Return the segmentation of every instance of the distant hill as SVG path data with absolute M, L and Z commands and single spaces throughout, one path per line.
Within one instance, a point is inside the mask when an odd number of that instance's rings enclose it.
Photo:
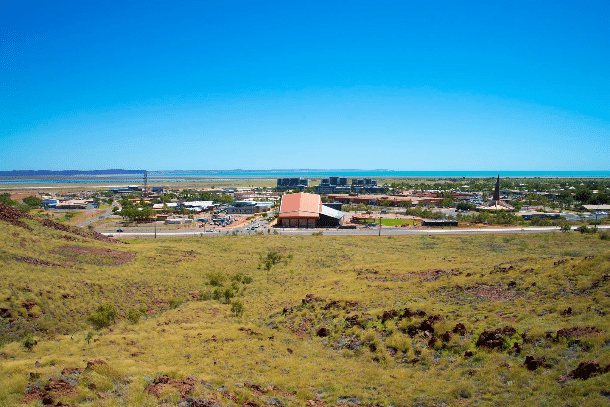
M 142 174 L 145 170 L 134 170 L 112 169 L 108 169 L 106 170 L 89 170 L 91 171 L 73 170 L 54 171 L 50 170 L 22 170 L 4 171 L 0 171 L 0 176 L 11 176 L 15 177 L 26 176 L 67 176 L 90 175 L 109 175 L 132 174 Z

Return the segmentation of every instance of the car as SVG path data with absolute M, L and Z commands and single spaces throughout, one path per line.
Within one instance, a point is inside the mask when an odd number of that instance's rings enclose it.
M 118 229 L 115 231 L 119 233 L 123 232 L 123 230 L 119 228 L 120 229 Z

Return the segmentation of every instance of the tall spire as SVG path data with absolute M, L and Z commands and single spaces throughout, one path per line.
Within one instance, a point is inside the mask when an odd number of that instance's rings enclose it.
M 495 186 L 493 197 L 493 201 L 497 201 L 496 202 L 500 200 L 500 194 L 499 190 L 500 182 L 499 173 L 497 179 Z

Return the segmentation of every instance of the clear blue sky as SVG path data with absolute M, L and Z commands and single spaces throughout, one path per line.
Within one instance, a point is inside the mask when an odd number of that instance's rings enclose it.
M 610 1 L 484 1 L 480 2 L 338 1 L 40 1 L 0 0 L 0 170 L 27 169 L 211 169 L 344 168 L 410 170 L 609 170 L 610 149 Z

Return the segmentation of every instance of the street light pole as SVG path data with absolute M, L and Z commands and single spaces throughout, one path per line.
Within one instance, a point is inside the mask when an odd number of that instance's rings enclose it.
M 155 219 L 154 226 L 154 237 L 156 240 L 157 236 L 157 226 L 156 221 Z
M 379 238 L 381 235 L 381 221 L 382 219 L 380 214 L 379 223 Z

